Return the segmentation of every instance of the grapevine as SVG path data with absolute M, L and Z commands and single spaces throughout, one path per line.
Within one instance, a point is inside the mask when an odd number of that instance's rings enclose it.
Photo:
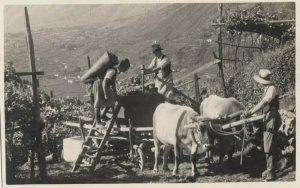
M 280 13 L 271 13 L 263 9 L 263 7 L 258 4 L 252 8 L 246 10 L 242 10 L 238 9 L 233 12 L 229 12 L 223 17 L 223 21 L 227 30 L 231 30 L 251 32 L 263 34 L 276 38 L 280 40 L 287 41 L 295 38 L 295 23 L 269 23 L 268 20 L 279 20 L 286 19 L 287 15 Z

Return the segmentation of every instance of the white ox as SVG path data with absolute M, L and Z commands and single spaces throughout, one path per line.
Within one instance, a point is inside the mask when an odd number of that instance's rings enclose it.
M 158 171 L 158 165 L 160 154 L 160 148 L 161 144 L 165 145 L 163 152 L 163 170 L 169 170 L 168 166 L 167 161 L 168 154 L 173 145 L 174 149 L 175 161 L 173 172 L 173 176 L 178 174 L 179 158 L 179 154 L 181 148 L 190 153 L 190 157 L 192 168 L 192 174 L 194 175 L 198 174 L 198 172 L 195 164 L 198 145 L 202 145 L 203 149 L 205 150 L 209 149 L 210 145 L 208 143 L 209 137 L 208 139 L 207 129 L 203 126 L 207 126 L 204 124 L 202 124 L 200 116 L 191 108 L 183 106 L 175 105 L 167 103 L 161 103 L 156 109 L 154 113 L 153 120 L 153 131 L 155 150 L 155 162 L 153 171 L 156 172 Z
M 201 116 L 213 119 L 217 119 L 240 111 L 244 111 L 245 107 L 238 101 L 234 98 L 233 97 L 229 98 L 224 98 L 214 95 L 210 95 L 209 97 L 205 98 L 202 102 L 200 106 L 200 114 Z M 226 153 L 228 156 L 228 164 L 230 164 L 234 150 L 234 140 L 233 136 L 225 136 L 214 133 L 210 128 L 208 133 L 209 135 L 210 141 L 209 143 L 213 144 L 214 147 L 210 147 L 215 149 L 219 154 L 220 157 L 219 162 L 221 164 Z M 219 127 L 214 122 L 213 127 Z M 236 118 L 234 118 L 229 121 L 236 121 Z

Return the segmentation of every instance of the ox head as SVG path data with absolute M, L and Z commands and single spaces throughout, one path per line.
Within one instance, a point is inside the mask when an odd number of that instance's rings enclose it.
M 185 126 L 186 129 L 192 129 L 197 143 L 201 146 L 204 151 L 210 150 L 212 148 L 213 138 L 210 129 L 209 122 L 211 119 L 206 117 L 200 116 L 196 116 L 192 118 L 193 122 Z

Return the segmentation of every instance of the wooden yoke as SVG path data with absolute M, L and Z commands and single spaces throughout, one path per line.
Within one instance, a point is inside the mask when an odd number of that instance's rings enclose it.
M 223 125 L 222 126 L 223 131 L 225 129 L 227 129 L 242 125 L 246 123 L 249 123 L 257 121 L 264 119 L 265 115 L 260 115 L 258 116 L 257 116 L 241 120 L 231 123 L 230 123 Z

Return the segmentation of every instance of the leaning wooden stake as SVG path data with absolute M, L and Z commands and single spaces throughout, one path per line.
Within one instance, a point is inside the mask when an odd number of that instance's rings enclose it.
M 144 69 L 145 71 L 145 65 L 141 65 L 141 74 L 142 88 L 142 93 L 144 93 L 145 82 L 144 77 L 145 73 Z
M 25 12 L 26 36 L 29 53 L 30 69 L 32 73 L 32 84 L 33 104 L 33 127 L 32 125 L 34 136 L 34 140 L 36 145 L 38 158 L 39 171 L 39 175 L 42 180 L 45 180 L 47 175 L 46 170 L 45 156 L 42 150 L 41 128 L 40 111 L 40 109 L 38 95 L 38 89 L 37 91 L 38 84 L 36 71 L 35 64 L 35 58 L 33 40 L 32 38 L 30 25 L 27 7 L 24 8 Z
M 219 37 L 218 41 L 222 42 L 221 43 L 220 45 L 219 43 L 219 57 L 221 61 L 218 64 L 220 72 L 221 81 L 223 89 L 224 95 L 226 98 L 227 96 L 227 95 L 225 83 L 223 69 L 223 61 L 222 63 L 223 57 L 222 40 L 222 27 L 220 24 L 219 29 Z M 223 5 L 221 2 L 219 5 L 219 22 L 223 21 L 222 20 Z

